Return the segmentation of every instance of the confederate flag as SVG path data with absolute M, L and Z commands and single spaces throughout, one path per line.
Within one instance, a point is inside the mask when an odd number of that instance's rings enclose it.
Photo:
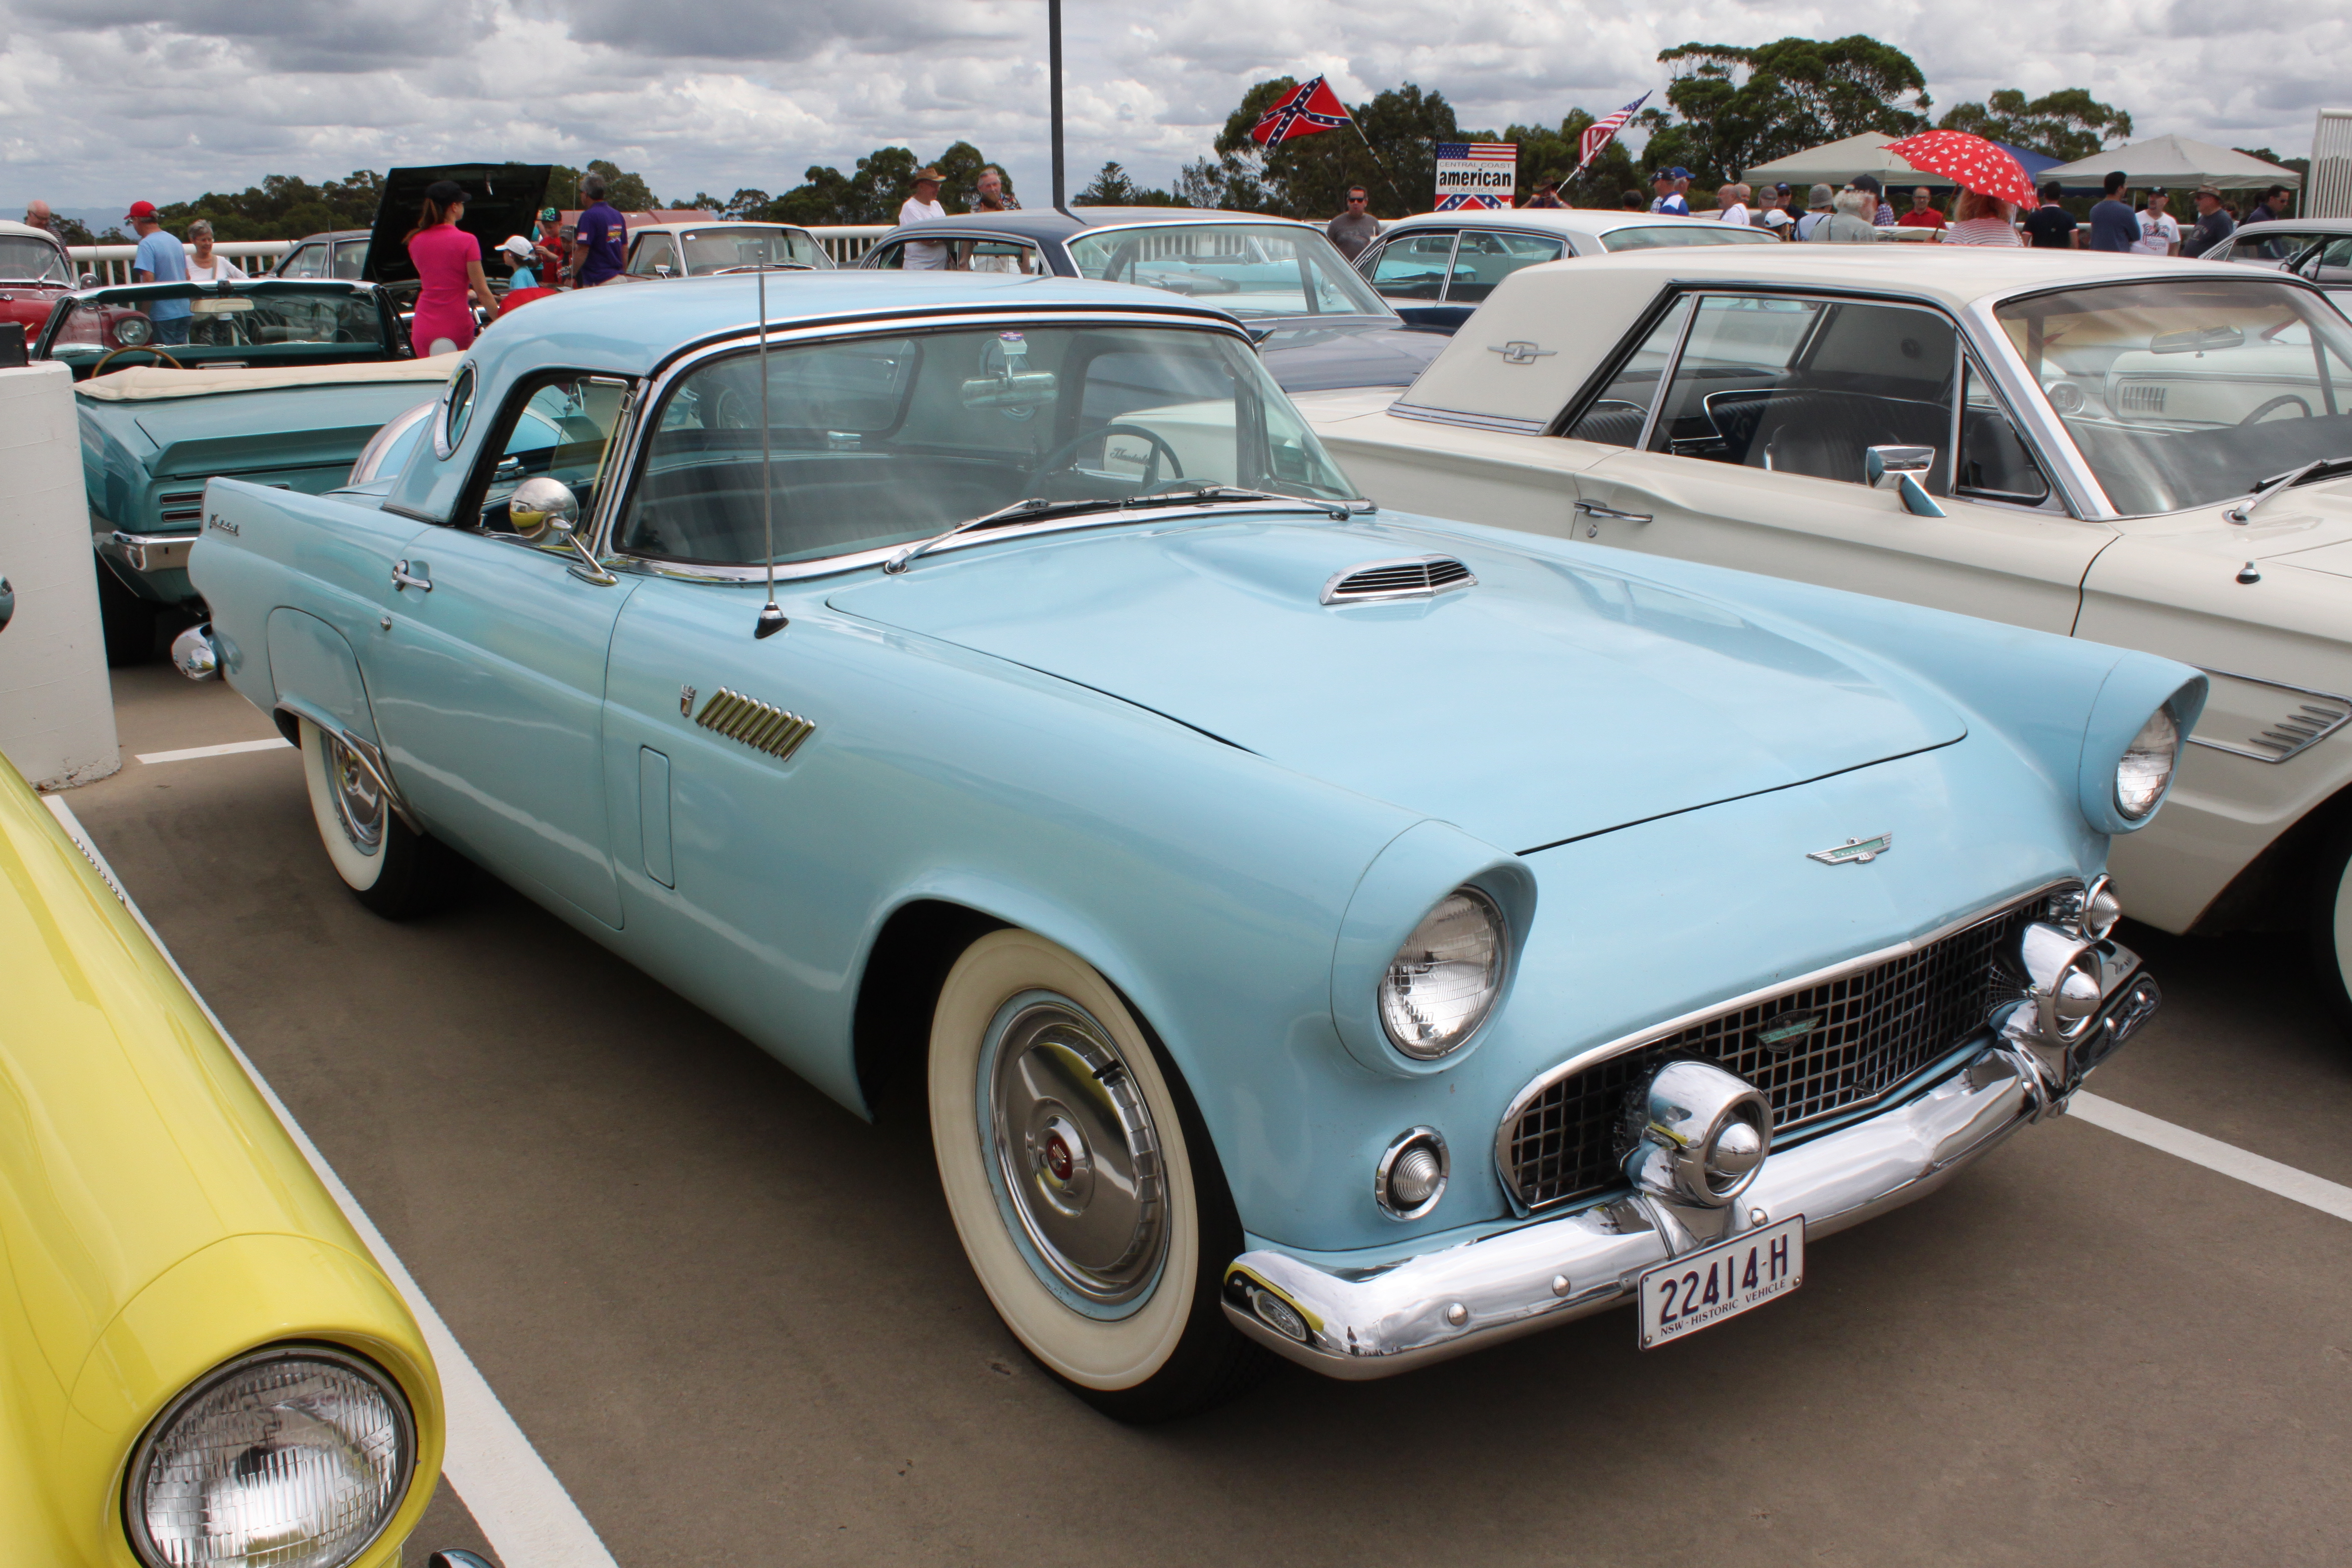
M 1253 140 L 1270 148 L 1288 140 L 1330 130 L 1349 122 L 1349 111 L 1320 75 L 1296 88 L 1287 97 L 1266 110 L 1252 132 Z

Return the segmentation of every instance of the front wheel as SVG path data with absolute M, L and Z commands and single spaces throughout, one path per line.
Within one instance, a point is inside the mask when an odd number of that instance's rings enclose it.
M 1264 1353 L 1226 1324 L 1218 1292 L 1223 1266 L 1240 1250 L 1240 1227 L 1208 1140 L 1183 1089 L 1112 985 L 1076 955 L 1030 932 L 1003 929 L 975 941 L 949 972 L 935 1011 L 927 1067 L 931 1129 L 942 1187 L 967 1257 L 999 1315 L 1034 1357 L 1081 1398 L 1118 1420 L 1151 1421 L 1199 1411 L 1241 1392 L 1264 1364 Z
M 462 879 L 463 865 L 444 845 L 410 828 L 392 808 L 382 783 L 360 756 L 344 742 L 307 720 L 299 721 L 304 767 L 316 826 L 330 859 L 340 877 L 363 905 L 386 919 L 404 920 L 432 911 L 446 903 Z
M 2310 921 L 2315 967 L 2324 994 L 2341 1026 L 2352 1033 L 2352 821 L 2346 821 L 2330 837 L 2318 865 Z

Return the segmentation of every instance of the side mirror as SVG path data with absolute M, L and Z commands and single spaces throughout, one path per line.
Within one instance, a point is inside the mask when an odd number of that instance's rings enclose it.
M 1897 490 L 1905 510 L 1916 516 L 1941 517 L 1948 515 L 1919 482 L 1919 477 L 1932 470 L 1937 455 L 1937 448 L 1927 446 L 1885 445 L 1866 447 L 1864 458 L 1865 479 L 1874 489 Z
M 658 277 L 666 279 L 671 276 L 672 268 L 669 263 L 656 263 L 654 268 L 654 271 Z
M 577 529 L 578 500 L 569 487 L 551 477 L 542 476 L 522 480 L 509 500 L 509 514 L 514 533 L 535 542 L 567 540 Z
M 80 276 L 78 287 L 84 289 L 98 288 L 100 281 L 98 277 L 94 272 L 85 271 Z

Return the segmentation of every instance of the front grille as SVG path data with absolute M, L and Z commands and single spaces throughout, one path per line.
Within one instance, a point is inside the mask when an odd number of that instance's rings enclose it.
M 1451 557 L 1433 556 L 1370 563 L 1337 575 L 1326 584 L 1320 599 L 1325 605 L 1412 596 L 1423 596 L 1475 585 L 1475 579 L 1465 563 Z
M 2023 994 L 1999 958 L 2023 925 L 2049 915 L 2050 895 L 2038 895 L 1910 952 L 1720 1013 L 1633 1047 L 1525 1097 L 1497 1140 L 1502 1176 L 1528 1208 L 1541 1208 L 1598 1194 L 1621 1184 L 1620 1162 L 1631 1144 L 1625 1116 L 1629 1095 L 1663 1060 L 1695 1058 L 1718 1066 L 1761 1089 L 1772 1104 L 1775 1138 L 1875 1101 L 1940 1058 L 1985 1022 L 1992 1010 Z

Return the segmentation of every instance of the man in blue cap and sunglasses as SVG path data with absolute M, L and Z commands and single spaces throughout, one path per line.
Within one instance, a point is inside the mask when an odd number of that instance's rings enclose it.
M 1690 178 L 1688 171 L 1679 166 L 1654 173 L 1652 183 L 1656 195 L 1650 207 L 1651 212 L 1689 216 L 1690 211 L 1685 195 Z

